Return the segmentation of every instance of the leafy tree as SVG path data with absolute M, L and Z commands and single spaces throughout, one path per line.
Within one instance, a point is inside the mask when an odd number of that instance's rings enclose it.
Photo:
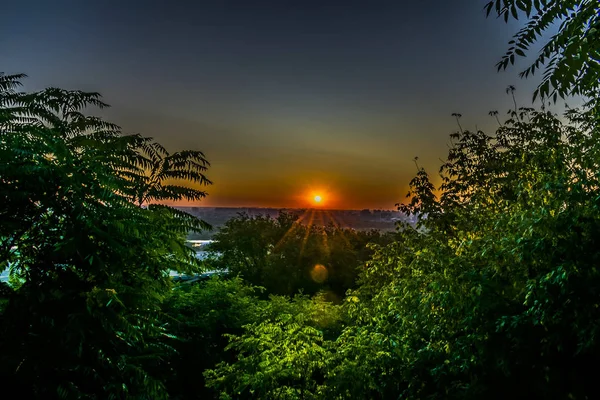
M 174 184 L 173 181 L 183 181 L 187 183 L 195 183 L 199 185 L 207 185 L 212 183 L 204 174 L 209 164 L 202 152 L 188 150 L 170 154 L 166 149 L 156 142 L 151 142 L 142 148 L 146 173 L 138 177 L 138 190 L 136 194 L 136 201 L 141 206 L 150 202 L 169 200 L 175 201 L 184 199 L 197 201 L 205 197 L 207 193 L 191 186 Z M 206 229 L 211 228 L 205 224 Z
M 83 110 L 91 106 L 106 107 L 99 94 L 50 88 L 36 93 L 17 93 L 23 75 L 0 75 L 0 220 L 0 268 L 9 267 L 11 276 L 20 279 L 20 285 L 13 288 L 0 318 L 0 366 L 4 379 L 3 390 L 30 398 L 167 398 L 164 386 L 151 371 L 160 363 L 159 355 L 172 351 L 164 341 L 166 332 L 157 316 L 161 300 L 171 287 L 168 270 L 196 271 L 199 267 L 192 251 L 185 246 L 183 238 L 191 230 L 201 230 L 207 225 L 187 214 L 166 206 L 150 204 L 140 208 L 140 200 L 197 199 L 205 195 L 200 189 L 177 189 L 162 183 L 165 178 L 183 178 L 195 183 L 209 183 L 202 174 L 206 166 L 198 152 L 184 152 L 172 157 L 164 154 L 159 171 L 175 171 L 170 174 L 151 172 L 156 163 L 152 152 L 162 148 L 150 139 L 135 135 L 122 135 L 118 126 L 84 114 Z
M 216 278 L 199 284 L 182 284 L 176 287 L 163 303 L 162 312 L 169 331 L 173 336 L 172 346 L 178 351 L 169 358 L 168 368 L 162 367 L 161 374 L 164 378 L 171 398 L 200 398 L 215 397 L 213 392 L 205 386 L 202 374 L 206 369 L 213 368 L 220 362 L 233 360 L 234 354 L 224 352 L 229 340 L 223 335 L 243 334 L 243 326 L 257 321 L 261 313 L 266 307 L 266 301 L 259 300 L 255 294 L 259 289 L 246 285 L 239 277 L 225 280 Z
M 247 326 L 243 335 L 229 335 L 231 342 L 227 349 L 236 351 L 237 361 L 228 363 L 223 362 L 214 369 L 205 371 L 208 386 L 220 390 L 220 398 L 285 399 L 308 399 L 319 398 L 327 369 L 327 362 L 331 357 L 327 345 L 329 336 L 338 334 L 339 309 L 319 296 L 314 299 L 303 296 L 298 296 L 291 300 L 281 297 L 272 297 L 258 320 Z
M 298 215 L 283 212 L 275 219 L 265 216 L 250 217 L 244 214 L 230 220 L 225 225 L 214 237 L 215 243 L 211 244 L 212 251 L 219 254 L 216 266 L 229 269 L 232 274 L 241 276 L 249 282 L 266 288 L 268 293 L 284 295 L 292 295 L 301 291 L 308 294 L 313 294 L 320 290 L 330 290 L 338 297 L 342 297 L 348 288 L 353 287 L 361 265 L 373 254 L 366 244 L 373 242 L 389 242 L 391 237 L 375 231 L 364 232 L 332 226 L 322 227 L 315 225 L 301 223 Z
M 237 352 L 237 361 L 223 363 L 205 373 L 209 385 L 221 391 L 222 398 L 337 398 L 407 399 L 552 398 L 588 399 L 598 397 L 592 366 L 600 360 L 600 349 L 597 342 L 600 318 L 597 294 L 600 290 L 600 274 L 598 270 L 600 226 L 598 207 L 600 183 L 597 172 L 600 156 L 597 122 L 590 113 L 567 112 L 566 122 L 549 112 L 522 109 L 491 135 L 466 130 L 453 135 L 454 140 L 447 160 L 441 169 L 443 181 L 437 197 L 423 168 L 411 184 L 411 202 L 402 209 L 418 214 L 419 222 L 415 229 L 407 226 L 399 232 L 400 240 L 378 248 L 362 273 L 358 288 L 351 291 L 338 311 L 344 327 L 326 334 L 319 330 L 305 311 L 286 312 L 281 310 L 248 326 L 245 333 L 231 337 L 230 350 Z
M 590 114 L 571 111 L 566 116 L 568 125 L 549 112 L 521 110 L 522 115 L 511 118 L 494 135 L 465 131 L 456 134 L 447 162 L 441 167 L 443 180 L 439 197 L 432 197 L 428 177 L 422 169 L 412 183 L 414 200 L 405 208 L 419 214 L 421 230 L 406 229 L 401 232 L 402 240 L 379 250 L 362 276 L 362 285 L 347 298 L 345 309 L 357 324 L 348 326 L 336 342 L 336 353 L 345 355 L 333 361 L 327 386 L 334 394 L 347 397 L 378 398 L 595 398 L 598 392 L 588 366 L 597 362 L 600 355 L 597 342 L 599 310 L 596 295 L 600 289 L 600 275 L 595 265 L 600 256 L 597 239 L 600 227 L 597 211 L 600 185 L 596 171 L 600 157 L 597 124 Z
M 488 15 L 493 12 L 507 21 L 511 18 L 517 19 L 521 16 L 527 16 L 528 23 L 515 35 L 506 54 L 498 64 L 498 69 L 506 69 L 509 64 L 514 64 L 516 56 L 525 56 L 530 47 L 535 43 L 556 23 L 560 23 L 557 34 L 553 35 L 543 47 L 540 53 L 529 67 L 521 73 L 521 77 L 528 77 L 545 66 L 543 80 L 533 96 L 552 97 L 556 101 L 558 96 L 579 95 L 597 97 L 600 89 L 600 7 L 597 0 L 492 0 L 485 7 Z

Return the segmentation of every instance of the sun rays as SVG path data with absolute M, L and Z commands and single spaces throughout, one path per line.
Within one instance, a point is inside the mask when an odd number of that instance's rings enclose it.
M 347 236 L 342 222 L 336 219 L 335 214 L 328 210 L 310 208 L 305 210 L 299 214 L 297 220 L 290 226 L 282 237 L 274 247 L 278 248 L 301 234 L 302 238 L 298 254 L 299 259 L 303 257 L 309 240 L 313 234 L 313 240 L 320 240 L 323 251 L 322 260 L 317 264 L 311 267 L 311 279 L 315 280 L 315 273 L 323 282 L 327 280 L 328 270 L 327 260 L 329 259 L 331 252 L 329 237 L 333 232 L 327 227 L 331 227 L 338 231 L 336 232 L 343 243 L 348 246 L 352 246 Z

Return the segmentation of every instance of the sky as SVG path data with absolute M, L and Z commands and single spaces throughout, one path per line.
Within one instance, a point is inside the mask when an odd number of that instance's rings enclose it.
M 518 104 L 529 107 L 538 79 L 521 80 L 517 75 L 527 61 L 499 74 L 495 67 L 519 25 L 485 17 L 482 0 L 367 1 L 259 0 L 136 1 L 24 1 L 4 3 L 0 31 L 0 72 L 28 74 L 24 90 L 38 90 L 51 86 L 100 92 L 112 107 L 98 114 L 122 126 L 124 131 L 153 137 L 172 151 L 187 149 L 202 150 L 212 165 L 206 175 L 215 183 L 206 189 L 210 195 L 197 206 L 310 207 L 312 195 L 323 196 L 322 208 L 393 209 L 396 203 L 406 201 L 407 185 L 416 172 L 415 156 L 438 183 L 437 172 L 448 150 L 449 134 L 457 129 L 452 113 L 461 113 L 464 128 L 493 130 L 495 122 L 487 113 L 497 109 L 503 116 L 513 104 L 505 89 L 515 84 Z

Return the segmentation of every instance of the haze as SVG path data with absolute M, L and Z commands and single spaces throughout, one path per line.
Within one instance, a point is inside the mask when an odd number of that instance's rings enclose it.
M 0 42 L 3 70 L 8 73 L 23 72 L 29 74 L 26 90 L 37 90 L 49 86 L 98 91 L 112 107 L 102 115 L 122 126 L 126 132 L 139 132 L 166 144 L 172 150 L 188 148 L 203 150 L 212 165 L 207 175 L 215 184 L 207 188 L 209 196 L 200 206 L 310 207 L 313 193 L 323 193 L 323 208 L 391 208 L 405 197 L 408 183 L 416 171 L 414 157 L 434 175 L 447 151 L 448 134 L 457 129 L 451 113 L 463 113 L 463 127 L 493 128 L 495 123 L 487 114 L 491 109 L 504 113 L 513 103 L 504 90 L 510 84 L 517 85 L 517 101 L 528 106 L 537 79 L 519 80 L 519 67 L 497 74 L 495 66 L 516 26 L 484 18 L 483 2 L 463 1 L 414 1 L 412 5 L 396 1 L 345 1 L 341 7 L 336 2 L 308 1 L 289 2 L 275 1 L 124 2 L 120 1 L 88 2 L 12 2 L 3 6 L 3 22 L 0 28 Z

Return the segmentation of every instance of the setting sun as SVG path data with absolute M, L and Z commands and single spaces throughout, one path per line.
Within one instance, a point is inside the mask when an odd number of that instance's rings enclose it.
M 314 198 L 314 200 L 316 203 L 320 203 L 322 201 L 322 197 L 320 195 L 316 195 Z

